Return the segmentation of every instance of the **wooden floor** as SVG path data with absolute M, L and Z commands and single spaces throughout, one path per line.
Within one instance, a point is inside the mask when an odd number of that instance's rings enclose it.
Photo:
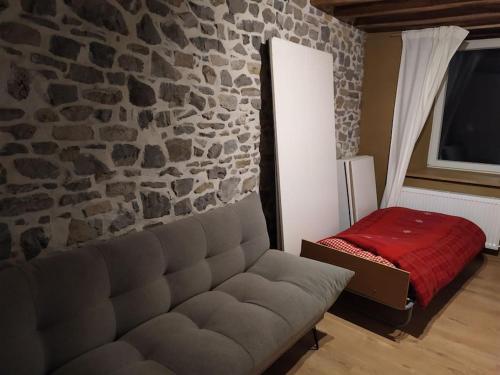
M 441 292 L 425 310 L 414 309 L 414 315 L 410 324 L 401 330 L 397 330 L 355 311 L 341 299 L 317 326 L 321 334 L 320 349 L 316 351 L 307 349 L 312 345 L 312 335 L 307 335 L 271 367 L 266 373 L 271 374 L 419 374 L 459 374 L 470 375 L 500 374 L 500 257 L 489 255 L 481 255 L 449 286 Z

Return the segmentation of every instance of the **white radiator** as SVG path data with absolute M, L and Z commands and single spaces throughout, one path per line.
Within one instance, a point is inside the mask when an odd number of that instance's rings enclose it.
M 495 250 L 499 250 L 500 234 L 500 199 L 491 198 L 454 193 L 407 187 L 403 187 L 402 193 L 398 205 L 404 207 L 420 210 L 424 210 L 431 211 L 463 217 L 477 224 L 485 233 L 487 238 L 486 243 L 487 248 Z

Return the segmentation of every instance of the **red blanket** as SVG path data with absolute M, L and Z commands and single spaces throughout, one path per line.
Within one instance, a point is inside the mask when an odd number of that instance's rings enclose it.
M 421 306 L 425 307 L 439 290 L 445 286 L 483 249 L 486 239 L 484 232 L 475 224 L 463 218 L 431 212 L 420 211 L 399 207 L 393 207 L 385 209 L 380 209 L 367 216 L 345 231 L 340 233 L 336 237 L 346 240 L 362 248 L 385 258 L 400 268 L 410 273 L 410 281 L 415 291 L 417 301 Z

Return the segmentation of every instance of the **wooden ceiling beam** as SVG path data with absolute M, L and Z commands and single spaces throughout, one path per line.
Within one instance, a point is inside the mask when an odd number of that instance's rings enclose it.
M 469 40 L 484 39 L 499 38 L 500 36 L 500 29 L 492 29 L 481 33 L 472 33 L 468 35 L 467 39 Z
M 473 26 L 469 26 L 468 29 L 468 30 L 473 31 L 477 31 L 485 29 L 492 29 L 492 28 L 496 29 L 500 29 L 500 23 L 496 24 L 480 25 Z
M 470 26 L 466 28 L 469 30 L 469 34 L 466 39 L 479 39 L 492 38 L 496 38 L 500 37 L 500 23 L 495 24 L 483 25 L 474 26 Z
M 342 21 L 350 23 L 367 32 L 387 32 L 450 25 L 461 26 L 470 30 L 469 38 L 492 37 L 500 36 L 500 0 L 311 0 L 311 4 L 334 16 Z
M 368 4 L 381 2 L 385 0 L 311 0 L 311 5 L 333 16 L 335 7 L 352 6 L 364 6 Z
M 478 39 L 499 38 L 500 36 L 500 22 L 499 24 L 489 25 L 473 26 L 468 28 L 470 32 L 467 37 L 467 39 Z
M 392 15 L 396 17 L 403 14 L 416 14 L 422 12 L 427 12 L 443 10 L 452 10 L 463 8 L 464 6 L 481 5 L 494 5 L 500 2 L 497 0 L 442 0 L 438 1 L 432 0 L 408 0 L 404 1 L 398 0 L 387 0 L 387 1 L 364 4 L 348 5 L 335 7 L 333 16 L 342 20 L 349 20 L 362 17 L 385 16 Z M 332 5 L 332 0 L 323 0 L 324 5 L 328 4 Z
M 395 19 L 393 22 L 389 22 L 373 24 L 360 25 L 358 27 L 368 32 L 377 32 L 398 31 L 410 29 L 418 29 L 430 27 L 445 26 L 454 25 L 466 28 L 476 26 L 483 26 L 495 24 L 500 24 L 500 13 L 493 14 L 489 13 L 484 14 L 473 14 L 438 18 L 432 19 L 421 19 L 405 21 L 401 22 Z
M 363 5 L 363 6 L 369 3 L 383 2 L 385 0 L 311 0 L 311 5 L 316 6 L 314 7 L 323 6 L 350 6 Z
M 356 18 L 354 25 L 361 27 L 364 25 L 371 25 L 376 24 L 396 22 L 400 23 L 408 21 L 420 20 L 425 22 L 430 20 L 447 18 L 452 17 L 471 16 L 477 14 L 500 14 L 500 0 L 493 3 L 490 1 L 486 2 L 476 1 L 471 2 L 463 2 L 462 6 L 454 8 L 448 7 L 440 9 L 420 11 L 416 11 L 412 13 L 408 13 L 397 15 L 390 15 L 367 17 L 362 17 Z

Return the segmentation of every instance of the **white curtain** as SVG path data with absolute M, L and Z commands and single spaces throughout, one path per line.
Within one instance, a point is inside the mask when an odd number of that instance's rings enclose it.
M 391 143 L 386 184 L 381 207 L 388 207 L 397 205 L 411 156 L 416 142 L 428 116 L 439 87 L 442 82 L 451 58 L 467 35 L 468 31 L 455 26 L 407 31 L 402 33 L 403 46 L 393 121 Z

